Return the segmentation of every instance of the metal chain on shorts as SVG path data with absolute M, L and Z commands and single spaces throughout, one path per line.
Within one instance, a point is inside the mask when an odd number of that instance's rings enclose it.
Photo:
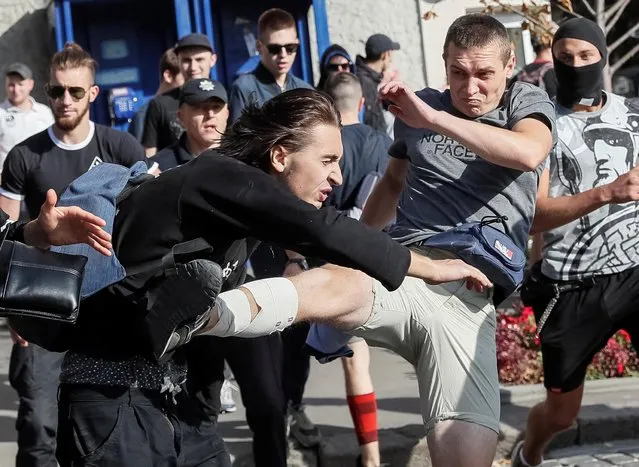
M 549 302 L 547 306 L 539 320 L 537 330 L 537 337 L 540 337 L 543 328 L 546 322 L 558 301 L 560 294 L 559 286 L 556 284 L 552 284 L 554 293 L 553 298 Z

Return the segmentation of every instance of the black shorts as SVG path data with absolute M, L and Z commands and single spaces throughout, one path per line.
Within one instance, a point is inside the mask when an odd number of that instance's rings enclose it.
M 622 328 L 630 334 L 633 343 L 639 342 L 639 266 L 619 273 L 595 277 L 594 282 L 583 284 L 576 288 L 561 293 L 541 332 L 540 338 L 543 358 L 544 380 L 545 387 L 554 392 L 569 392 L 579 387 L 584 382 L 587 368 L 593 358 L 606 344 L 609 338 Z M 525 304 L 533 307 L 534 314 L 538 323 L 548 304 L 553 297 L 552 284 L 566 285 L 567 283 L 546 278 L 538 273 L 538 282 L 531 286 L 532 281 L 528 278 L 522 289 L 522 298 Z

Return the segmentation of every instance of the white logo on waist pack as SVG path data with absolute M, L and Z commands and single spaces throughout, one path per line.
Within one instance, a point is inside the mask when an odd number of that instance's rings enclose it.
M 104 162 L 97 156 L 93 159 L 93 160 L 89 168 L 89 170 L 99 165 Z
M 514 252 L 497 240 L 496 239 L 494 246 L 501 253 L 510 260 L 512 260 L 514 253 Z

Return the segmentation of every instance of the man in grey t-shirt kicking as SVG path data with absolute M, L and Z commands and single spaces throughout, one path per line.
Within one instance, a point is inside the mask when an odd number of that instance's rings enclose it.
M 527 83 L 516 83 L 506 92 L 506 81 L 513 74 L 514 61 L 506 28 L 492 16 L 471 14 L 457 19 L 449 29 L 443 50 L 451 91 L 422 90 L 417 95 L 399 82 L 387 83 L 380 91 L 380 97 L 389 101 L 397 120 L 389 167 L 366 204 L 363 221 L 381 229 L 398 216 L 390 235 L 426 255 L 425 262 L 446 257 L 444 253 L 423 247 L 423 242 L 435 233 L 445 231 L 467 221 L 479 221 L 486 216 L 507 216 L 506 232 L 523 251 L 533 217 L 538 181 L 555 138 L 554 107 L 544 92 Z M 390 292 L 379 283 L 355 270 L 328 265 L 285 279 L 266 279 L 251 283 L 251 287 L 220 294 L 216 315 L 205 328 L 203 334 L 253 336 L 279 329 L 298 320 L 327 321 L 376 345 L 391 349 L 416 366 L 421 405 L 433 466 L 489 467 L 493 462 L 499 429 L 499 393 L 495 341 L 495 308 L 491 289 L 467 287 L 463 281 L 445 282 L 461 278 L 443 270 L 430 285 L 419 279 L 407 278 L 397 290 Z M 259 288 L 277 290 L 286 281 L 296 296 L 274 293 L 263 296 Z M 447 267 L 459 264 L 455 259 Z

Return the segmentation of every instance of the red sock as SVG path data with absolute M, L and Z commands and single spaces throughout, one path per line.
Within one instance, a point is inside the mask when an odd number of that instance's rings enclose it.
M 353 421 L 359 445 L 367 444 L 378 440 L 377 413 L 377 406 L 375 392 L 369 394 L 352 396 L 347 396 L 347 400 Z

